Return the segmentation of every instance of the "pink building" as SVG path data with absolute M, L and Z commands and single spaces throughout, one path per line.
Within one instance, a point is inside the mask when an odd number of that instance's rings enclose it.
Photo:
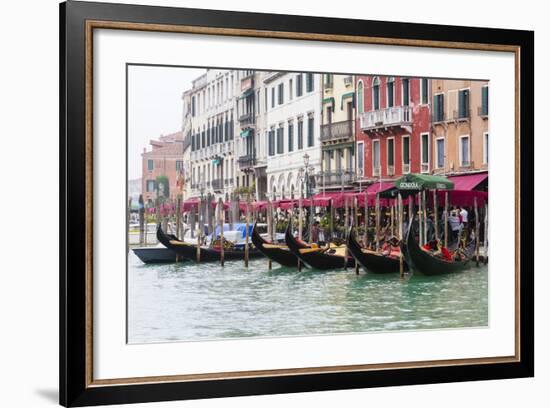
M 151 151 L 148 151 L 144 148 L 142 155 L 142 194 L 145 203 L 153 203 L 156 196 L 156 179 L 160 176 L 166 176 L 169 181 L 169 192 L 170 198 L 175 199 L 180 194 L 183 187 L 181 184 L 184 178 L 183 170 L 183 155 L 185 148 L 182 132 L 177 132 L 172 134 L 160 136 L 158 140 L 150 140 Z
M 430 173 L 432 168 L 430 150 L 431 131 L 430 112 L 431 80 L 424 78 L 370 76 L 356 76 L 357 111 L 356 124 L 357 169 L 359 174 L 368 181 L 375 181 L 381 179 L 391 179 L 409 173 Z

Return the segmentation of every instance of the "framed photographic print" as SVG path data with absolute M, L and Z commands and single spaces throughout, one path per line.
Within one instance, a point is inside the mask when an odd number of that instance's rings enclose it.
M 66 406 L 110 404 L 534 376 L 533 279 L 533 145 L 534 33 L 524 31 L 68 1 L 60 6 L 61 85 L 60 402 Z

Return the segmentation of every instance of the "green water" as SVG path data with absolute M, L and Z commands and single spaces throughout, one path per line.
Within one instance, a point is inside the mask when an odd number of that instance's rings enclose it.
M 143 265 L 131 251 L 128 265 L 128 342 L 134 343 L 200 340 L 264 336 L 289 336 L 379 331 L 479 327 L 488 325 L 488 266 L 473 267 L 463 272 L 445 276 L 427 277 L 414 275 L 402 281 L 397 274 L 381 275 L 365 274 L 355 275 L 353 268 L 347 270 L 321 271 L 304 270 L 300 273 L 294 268 L 284 268 L 276 265 L 269 271 L 266 259 L 252 260 L 247 270 L 241 261 L 227 262 L 225 267 L 212 263 L 198 265 L 192 262 L 164 265 Z

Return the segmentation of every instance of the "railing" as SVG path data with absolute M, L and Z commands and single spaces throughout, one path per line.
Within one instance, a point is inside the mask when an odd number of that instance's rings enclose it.
M 388 165 L 387 170 L 388 176 L 393 176 L 395 173 L 395 169 L 393 165 Z
M 446 120 L 446 116 L 444 112 L 434 112 L 432 116 L 432 122 L 435 124 L 444 122 Z
M 404 162 L 402 166 L 403 172 L 405 174 L 411 173 L 410 172 L 410 163 L 405 164 Z
M 347 87 L 347 85 L 351 85 L 353 82 L 353 78 L 350 74 L 349 76 L 344 77 L 344 83 Z
M 240 156 L 238 162 L 240 168 L 246 168 L 254 166 L 256 163 L 256 157 L 257 156 L 255 154 Z
M 223 179 L 213 179 L 211 183 L 212 188 L 217 191 L 221 191 L 223 188 Z
M 460 121 L 463 120 L 470 120 L 468 119 L 472 116 L 471 115 L 469 108 L 468 110 L 457 110 L 453 111 L 453 119 L 456 120 Z
M 354 182 L 356 178 L 356 174 L 351 170 L 337 170 L 333 172 L 321 172 L 317 174 L 317 178 L 316 182 L 318 187 L 324 185 L 325 187 L 330 186 L 340 186 L 343 184 L 344 186 L 349 185 Z
M 244 114 L 239 117 L 239 121 L 241 125 L 241 126 L 252 125 L 254 124 L 254 115 L 251 113 L 253 112 L 249 112 Z
M 379 177 L 381 172 L 379 166 L 375 167 L 373 167 L 373 176 L 375 177 Z
M 397 106 L 389 108 L 362 113 L 360 117 L 360 125 L 362 130 L 373 130 L 379 128 L 394 126 L 403 126 L 412 124 L 410 107 L 406 106 Z
M 487 118 L 488 116 L 488 107 L 480 106 L 478 108 L 478 115 L 483 118 Z
M 429 171 L 429 163 L 421 163 L 421 173 L 428 173 Z
M 347 139 L 353 137 L 353 131 L 354 121 L 350 120 L 323 125 L 321 127 L 321 141 L 329 141 Z

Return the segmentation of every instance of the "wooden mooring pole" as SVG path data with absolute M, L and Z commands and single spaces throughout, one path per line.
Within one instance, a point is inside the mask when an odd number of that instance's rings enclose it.
M 225 252 L 224 245 L 224 226 L 225 214 L 223 202 L 222 198 L 220 197 L 218 201 L 218 213 L 220 229 L 220 261 L 222 268 L 224 265 L 224 260 L 225 262 L 224 255 L 224 250 Z
M 245 267 L 248 268 L 249 262 L 249 235 L 250 213 L 250 193 L 247 193 L 247 198 L 245 210 L 246 223 L 245 240 L 245 253 L 244 255 Z
M 474 203 L 475 223 L 475 250 L 476 262 L 476 266 L 479 266 L 479 215 L 477 201 L 477 197 L 474 197 Z

